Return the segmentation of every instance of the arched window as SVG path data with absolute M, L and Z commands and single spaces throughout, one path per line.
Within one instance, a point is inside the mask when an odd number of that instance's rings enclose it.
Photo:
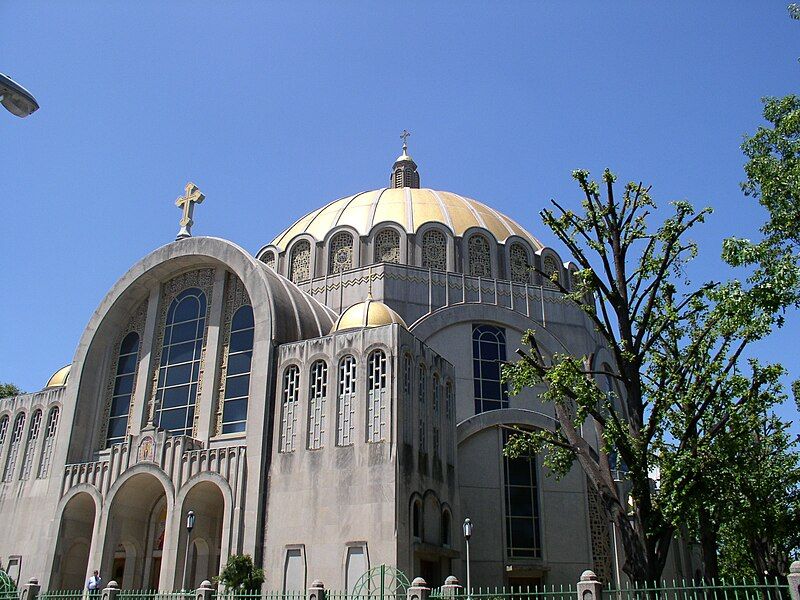
M 313 363 L 310 372 L 309 409 L 308 449 L 318 449 L 324 447 L 326 428 L 326 406 L 328 370 L 327 363 L 321 359 Z
M 386 415 L 387 409 L 386 393 L 387 387 L 387 369 L 385 352 L 376 349 L 369 355 L 367 365 L 368 372 L 367 389 L 368 414 L 367 435 L 367 442 L 378 442 L 386 439 L 387 421 Z
M 112 394 L 110 402 L 106 441 L 106 447 L 122 442 L 127 434 L 128 421 L 138 362 L 139 342 L 139 335 L 135 332 L 129 332 L 122 340 L 119 350 Z
M 445 510 L 442 512 L 441 525 L 441 544 L 445 547 L 449 547 L 451 543 L 451 516 L 449 510 Z
M 420 452 L 427 452 L 427 438 L 426 434 L 427 412 L 427 371 L 424 365 L 419 365 L 418 389 L 419 411 L 418 425 L 419 437 L 419 448 Z
M 546 274 L 546 278 L 543 284 L 553 287 L 556 285 L 553 281 L 553 274 L 555 274 L 555 280 L 560 281 L 558 263 L 554 257 L 550 255 L 546 255 L 543 260 L 543 267 L 542 271 Z
M 46 477 L 48 472 L 52 457 L 53 448 L 55 441 L 60 411 L 57 405 L 49 411 L 42 450 L 37 477 L 42 478 Z
M 527 249 L 520 243 L 513 243 L 510 248 L 509 252 L 510 278 L 511 282 L 529 284 L 530 266 Z
M 283 399 L 281 415 L 281 422 L 280 451 L 285 453 L 294 452 L 297 429 L 297 413 L 299 394 L 300 377 L 299 368 L 295 365 L 291 365 L 284 371 L 283 384 Z
M 516 458 L 503 457 L 505 482 L 505 512 L 507 539 L 507 557 L 512 558 L 539 558 L 541 553 L 540 537 L 537 470 L 535 457 L 531 455 L 524 455 Z M 508 430 L 503 429 L 504 447 L 510 438 Z
M 292 247 L 289 269 L 289 279 L 296 284 L 310 279 L 310 243 L 306 240 L 301 240 Z
M 427 269 L 447 271 L 447 242 L 445 234 L 437 229 L 430 229 L 423 234 L 422 239 L 422 266 Z
M 260 260 L 269 267 L 274 270 L 275 266 L 275 253 L 271 251 L 267 251 L 262 255 Z
M 337 446 L 346 446 L 353 443 L 355 405 L 356 377 L 356 361 L 352 355 L 347 355 L 340 361 L 339 371 L 337 407 Z
M 453 445 L 451 441 L 451 437 L 454 430 L 451 425 L 454 415 L 454 389 L 452 381 L 448 380 L 445 385 L 445 429 L 444 442 L 446 445 L 445 455 L 449 463 L 453 465 Z
M 3 475 L 3 481 L 8 482 L 12 481 L 16 465 L 18 452 L 24 429 L 25 421 L 25 413 L 19 413 L 15 419 L 11 435 L 10 444 Z
M 173 299 L 167 312 L 156 393 L 157 425 L 176 435 L 191 436 L 193 431 L 201 358 L 205 334 L 206 295 L 199 288 L 187 288 Z
M 29 425 L 27 438 L 23 458 L 23 463 L 20 478 L 22 480 L 26 480 L 29 478 L 33 463 L 33 460 L 41 426 L 42 414 L 42 410 L 36 410 L 33 414 Z
M 422 520 L 421 511 L 421 503 L 419 499 L 413 501 L 412 508 L 412 535 L 414 538 L 421 539 L 421 524 Z
M 221 430 L 222 434 L 242 432 L 246 431 L 246 425 L 254 333 L 254 319 L 252 307 L 248 305 L 243 305 L 234 314 L 231 321 L 230 341 L 227 350 L 228 354 L 226 368 Z
M 2 448 L 3 448 L 8 429 L 9 421 L 9 415 L 4 415 L 0 420 L 0 455 L 2 455 Z
M 375 262 L 396 263 L 400 263 L 400 236 L 398 232 L 391 228 L 385 228 L 378 233 L 375 238 Z
M 413 442 L 413 422 L 412 418 L 413 414 L 412 403 L 413 388 L 412 385 L 413 372 L 412 374 L 413 364 L 411 355 L 407 353 L 403 359 L 403 420 L 405 441 L 410 444 Z
M 479 233 L 469 238 L 468 245 L 468 251 L 469 275 L 479 277 L 492 277 L 490 245 L 487 238 Z
M 347 232 L 341 232 L 334 235 L 330 242 L 329 251 L 329 274 L 342 272 L 351 269 L 353 265 L 353 236 Z
M 478 413 L 508 407 L 508 394 L 505 384 L 501 382 L 501 363 L 506 360 L 506 342 L 504 330 L 491 325 L 482 324 L 473 326 L 472 340 L 473 344 L 473 368 L 475 403 L 475 412 Z
M 439 456 L 440 448 L 440 435 L 439 422 L 440 400 L 440 394 L 439 377 L 437 373 L 432 376 L 432 406 L 434 417 L 432 421 L 432 436 L 433 452 L 434 456 Z

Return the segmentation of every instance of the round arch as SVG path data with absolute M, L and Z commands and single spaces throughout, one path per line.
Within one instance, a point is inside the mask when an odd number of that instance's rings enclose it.
M 555 426 L 555 419 L 543 413 L 527 409 L 515 408 L 504 408 L 480 413 L 466 419 L 457 425 L 457 444 L 459 445 L 476 434 L 488 428 L 511 424 L 527 426 L 543 429 L 553 430 Z
M 50 589 L 82 589 L 90 567 L 89 560 L 99 514 L 98 491 L 86 483 L 73 489 L 61 500 L 57 514 L 58 531 L 53 566 L 50 579 Z

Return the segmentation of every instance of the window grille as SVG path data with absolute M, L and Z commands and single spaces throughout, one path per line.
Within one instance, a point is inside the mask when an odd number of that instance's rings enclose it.
M 395 229 L 387 228 L 380 231 L 375 238 L 375 262 L 400 263 L 400 235 Z
M 387 369 L 385 352 L 376 349 L 369 356 L 367 365 L 368 371 L 368 415 L 367 442 L 378 442 L 386 439 L 387 420 L 386 415 L 386 389 Z
M 290 261 L 289 278 L 293 283 L 299 283 L 310 279 L 310 243 L 306 240 L 301 240 L 294 245 L 292 249 Z
M 440 447 L 439 428 L 438 426 L 434 425 L 432 429 L 433 452 L 434 456 L 439 456 Z
M 422 266 L 427 269 L 447 271 L 447 242 L 445 234 L 437 229 L 431 229 L 424 233 L 422 240 Z
M 539 526 L 538 486 L 535 457 L 528 455 L 512 459 L 504 456 L 505 493 L 507 553 L 508 558 L 539 558 L 541 553 Z M 503 444 L 507 444 L 510 436 L 508 430 L 503 430 Z
M 330 242 L 329 253 L 329 273 L 332 274 L 342 272 L 351 269 L 353 265 L 353 236 L 349 233 L 345 232 L 341 232 L 334 235 Z
M 427 373 L 424 365 L 420 365 L 419 371 L 418 388 L 419 410 L 418 426 L 419 430 L 419 450 L 422 452 L 427 452 L 426 426 L 427 408 Z
M 281 421 L 280 451 L 286 453 L 295 451 L 295 444 L 297 428 L 297 408 L 299 393 L 299 387 L 300 379 L 299 368 L 295 365 L 291 365 L 284 371 L 283 386 L 283 399 Z
M 477 234 L 469 238 L 468 247 L 469 275 L 479 277 L 492 277 L 490 245 L 487 238 L 482 235 Z
M 47 476 L 52 456 L 53 448 L 58 425 L 60 410 L 58 406 L 51 408 L 48 416 L 42 452 L 39 465 L 37 478 L 43 478 Z
M 137 370 L 140 341 L 138 333 L 130 332 L 122 340 L 118 351 L 115 377 L 108 410 L 108 422 L 106 438 L 106 447 L 122 442 L 127 434 L 131 401 L 135 385 L 135 379 Z
M 221 433 L 234 433 L 246 431 L 246 426 L 254 333 L 254 318 L 252 307 L 248 305 L 243 305 L 235 312 L 230 323 L 231 332 L 227 349 L 227 358 L 225 375 Z
M 356 375 L 356 362 L 354 356 L 348 355 L 343 358 L 339 365 L 337 420 L 337 446 L 352 445 L 355 425 L 354 421 L 355 407 Z
M 4 415 L 0 420 L 0 454 L 2 454 L 2 448 L 4 444 L 8 428 L 9 422 L 9 415 Z
M 321 359 L 313 363 L 310 372 L 309 411 L 308 444 L 308 449 L 318 449 L 323 447 L 325 442 L 326 424 L 326 411 L 327 385 L 328 370 L 327 363 Z
M 274 270 L 275 266 L 275 256 L 274 252 L 270 251 L 261 256 L 261 261 L 270 268 Z
M 546 278 L 543 284 L 553 287 L 556 285 L 551 277 L 556 273 L 556 282 L 560 279 L 558 275 L 559 271 L 558 263 L 553 256 L 548 255 L 543 258 L 543 267 L 542 271 L 546 274 Z
M 516 283 L 521 283 L 525 284 L 529 283 L 530 268 L 527 251 L 523 245 L 519 243 L 513 243 L 510 248 L 509 255 L 510 270 L 511 280 Z
M 451 381 L 447 381 L 445 388 L 445 419 L 446 417 L 444 442 L 447 446 L 446 451 L 447 460 L 452 464 L 453 462 L 453 451 L 451 439 L 451 436 L 454 430 L 452 424 L 454 412 L 454 389 Z
M 434 374 L 432 378 L 433 391 L 432 406 L 434 414 L 437 418 L 439 413 L 440 407 L 440 395 L 439 378 L 438 374 Z
M 20 413 L 16 417 L 12 431 L 9 450 L 3 475 L 3 481 L 8 482 L 12 481 L 15 469 L 19 447 L 23 433 L 25 421 L 25 413 Z
M 404 439 L 409 444 L 413 443 L 413 420 L 412 395 L 413 391 L 412 384 L 412 380 L 413 376 L 412 371 L 413 366 L 412 359 L 410 354 L 405 354 L 403 360 L 403 423 Z
M 506 359 L 506 342 L 504 330 L 491 325 L 482 324 L 473 326 L 472 340 L 473 344 L 473 376 L 476 413 L 508 407 L 508 395 L 506 386 L 501 380 L 501 365 Z
M 42 414 L 42 410 L 36 410 L 33 414 L 29 425 L 27 438 L 24 452 L 22 468 L 20 479 L 25 481 L 29 478 L 41 426 Z

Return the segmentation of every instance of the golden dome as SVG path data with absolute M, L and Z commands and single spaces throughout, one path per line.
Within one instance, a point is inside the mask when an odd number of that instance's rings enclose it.
M 377 327 L 394 323 L 401 324 L 405 329 L 407 326 L 403 319 L 393 310 L 382 302 L 373 300 L 370 296 L 364 301 L 351 306 L 344 311 L 332 328 L 331 333 L 352 329 L 371 327 Z
M 304 216 L 270 242 L 282 252 L 296 235 L 307 233 L 319 241 L 324 240 L 328 232 L 339 226 L 351 226 L 361 235 L 368 235 L 374 225 L 384 222 L 394 223 L 404 228 L 407 233 L 414 234 L 423 223 L 434 222 L 443 223 L 449 227 L 455 236 L 460 237 L 471 227 L 485 228 L 501 243 L 513 235 L 520 236 L 529 242 L 536 251 L 544 246 L 515 221 L 482 203 L 450 192 L 405 187 L 401 188 L 386 188 L 364 192 L 336 200 L 323 207 Z
M 71 364 L 63 367 L 57 371 L 51 376 L 46 385 L 45 388 L 57 387 L 61 387 L 66 385 L 71 369 Z

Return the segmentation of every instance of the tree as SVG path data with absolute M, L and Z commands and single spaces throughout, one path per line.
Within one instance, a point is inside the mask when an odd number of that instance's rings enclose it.
M 512 393 L 544 382 L 547 390 L 540 396 L 554 406 L 556 425 L 553 430 L 519 433 L 506 447 L 508 455 L 545 451 L 545 464 L 558 476 L 563 476 L 577 460 L 598 493 L 605 511 L 618 527 L 625 550 L 624 571 L 637 583 L 659 580 L 676 527 L 701 491 L 698 484 L 709 445 L 736 422 L 730 418 L 754 396 L 736 392 L 743 379 L 733 377 L 738 360 L 748 343 L 767 334 L 775 323 L 774 314 L 765 308 L 760 296 L 773 300 L 768 289 L 744 289 L 740 282 L 709 283 L 693 289 L 683 280 L 685 263 L 697 254 L 696 245 L 686 239 L 690 229 L 702 222 L 710 210 L 695 211 L 687 201 L 673 202 L 674 213 L 653 230 L 648 227 L 648 218 L 656 206 L 647 187 L 632 182 L 626 185 L 620 201 L 615 197 L 615 176 L 607 170 L 603 173 L 605 200 L 586 170 L 572 173 L 583 193 L 582 212 L 576 213 L 553 200 L 554 209 L 542 210 L 542 219 L 566 247 L 580 268 L 570 292 L 553 277 L 553 282 L 570 302 L 585 312 L 615 358 L 616 366 L 611 372 L 594 364 L 594 357 L 556 354 L 547 360 L 538 349 L 534 330 L 523 338 L 530 351 L 517 351 L 521 360 L 503 369 Z M 614 398 L 599 388 L 596 379 L 602 376 L 616 380 L 622 389 L 621 410 L 614 406 Z M 632 508 L 616 481 L 614 465 L 619 461 L 626 465 Z M 591 445 L 594 435 L 601 442 L 598 451 Z
M 0 383 L 0 398 L 4 398 L 11 397 L 19 395 L 23 393 L 17 386 L 12 383 Z
M 226 565 L 220 574 L 220 576 L 215 578 L 215 583 L 220 583 L 225 587 L 226 591 L 239 591 L 254 592 L 259 591 L 264 581 L 264 571 L 260 568 L 256 568 L 250 555 L 231 555 L 228 560 Z

